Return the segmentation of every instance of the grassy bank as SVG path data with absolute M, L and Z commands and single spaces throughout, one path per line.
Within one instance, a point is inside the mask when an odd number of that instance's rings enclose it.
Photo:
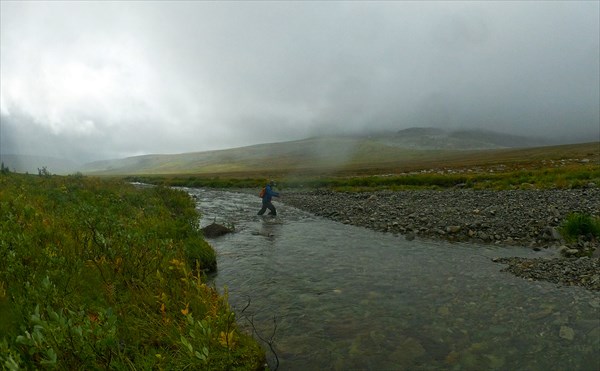
M 358 191 L 420 189 L 439 189 L 457 187 L 477 189 L 492 189 L 496 190 L 517 189 L 546 189 L 550 188 L 561 189 L 581 188 L 593 183 L 600 186 L 600 166 L 593 164 L 572 164 L 568 166 L 554 167 L 539 167 L 527 169 L 516 169 L 506 166 L 470 169 L 425 170 L 397 175 L 371 175 L 357 174 L 349 176 L 312 176 L 299 177 L 287 174 L 281 174 L 276 178 L 279 188 L 300 188 L 311 189 L 324 188 L 341 191 Z M 161 185 L 194 187 L 229 188 L 258 188 L 264 184 L 266 179 L 251 177 L 245 177 L 242 173 L 232 177 L 221 176 L 189 175 L 158 176 L 158 175 L 127 177 L 128 180 Z
M 215 251 L 205 242 L 198 228 L 198 218 L 193 201 L 184 193 L 161 187 L 137 188 L 119 181 L 79 177 L 46 177 L 4 174 L 0 178 L 0 347 L 0 363 L 7 369 L 25 368 L 84 369 L 112 368 L 121 369 L 256 369 L 264 365 L 264 352 L 252 338 L 237 331 L 234 313 L 228 308 L 227 299 L 205 284 L 202 274 L 216 269 Z

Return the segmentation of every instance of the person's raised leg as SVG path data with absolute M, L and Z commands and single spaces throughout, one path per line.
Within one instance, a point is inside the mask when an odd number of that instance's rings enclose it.
M 257 214 L 258 215 L 263 215 L 267 209 L 267 205 L 263 204 L 262 207 Z

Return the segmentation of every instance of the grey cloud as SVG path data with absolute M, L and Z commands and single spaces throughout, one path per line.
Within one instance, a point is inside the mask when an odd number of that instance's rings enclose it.
M 1 3 L 1 101 L 11 116 L 2 115 L 2 125 L 12 129 L 11 141 L 25 143 L 24 131 L 47 131 L 45 138 L 83 158 L 119 156 L 125 154 L 187 152 L 296 139 L 320 133 L 353 132 L 369 129 L 399 129 L 411 126 L 479 127 L 517 134 L 558 137 L 573 141 L 600 136 L 599 4 L 595 2 L 143 2 Z M 18 131 L 12 124 L 19 109 L 31 120 L 20 120 Z M 80 83 L 68 79 L 78 67 L 80 79 Z

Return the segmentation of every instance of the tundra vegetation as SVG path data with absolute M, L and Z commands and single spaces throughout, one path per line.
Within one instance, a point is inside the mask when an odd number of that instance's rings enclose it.
M 360 174 L 340 176 L 331 175 L 309 176 L 298 177 L 292 174 L 276 174 L 277 186 L 282 189 L 288 188 L 301 189 L 316 189 L 323 188 L 336 191 L 353 192 L 384 190 L 431 189 L 441 189 L 457 187 L 476 189 L 502 190 L 513 189 L 563 189 L 584 188 L 591 184 L 600 185 L 600 165 L 585 163 L 552 168 L 526 168 L 514 169 L 503 165 L 491 167 L 470 169 L 458 168 L 421 170 L 401 174 L 369 175 Z M 258 188 L 267 181 L 263 178 L 245 176 L 241 174 L 234 176 L 218 175 L 214 176 L 181 174 L 168 176 L 162 175 L 132 176 L 125 178 L 132 181 L 171 186 L 223 188 Z
M 593 238 L 600 239 L 600 218 L 588 214 L 576 213 L 571 213 L 562 224 L 560 230 L 562 236 L 569 242 L 574 242 L 581 236 L 588 236 Z
M 271 156 L 259 155 L 249 150 L 255 147 L 225 151 L 230 157 L 221 157 L 218 163 L 202 161 L 198 154 L 188 154 L 159 157 L 153 166 L 128 168 L 128 173 L 108 170 L 101 174 L 109 176 L 126 176 L 129 180 L 155 184 L 190 187 L 235 188 L 256 188 L 264 185 L 265 177 L 276 179 L 279 188 L 311 189 L 320 188 L 337 191 L 353 192 L 357 191 L 462 188 L 496 190 L 519 189 L 570 189 L 587 187 L 591 184 L 600 187 L 600 142 L 541 147 L 469 151 L 411 150 L 395 147 L 391 153 L 388 147 L 377 146 L 344 159 L 337 159 L 335 166 L 326 158 L 322 160 L 309 153 L 300 156 L 297 148 L 291 154 L 283 150 L 288 147 L 296 148 L 291 144 L 282 148 L 275 146 L 269 147 Z M 244 155 L 256 161 L 244 165 L 234 166 Z M 185 158 L 186 167 L 167 162 Z M 336 145 L 330 141 L 326 145 L 335 153 Z M 153 159 L 146 159 L 150 165 Z
M 238 329 L 234 313 L 228 305 L 227 295 L 219 295 L 215 289 L 206 283 L 206 274 L 216 269 L 215 252 L 202 236 L 194 203 L 186 193 L 163 187 L 135 187 L 122 181 L 76 176 L 59 177 L 54 175 L 36 176 L 1 173 L 0 181 L 0 364 L 7 369 L 206 369 L 225 370 L 262 368 L 265 358 L 264 351 L 253 338 Z

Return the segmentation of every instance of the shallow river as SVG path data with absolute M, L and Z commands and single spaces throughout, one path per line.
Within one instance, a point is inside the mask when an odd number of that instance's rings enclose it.
M 260 199 L 253 195 L 198 189 L 185 189 L 197 198 L 203 226 L 214 222 L 235 225 L 236 233 L 208 240 L 218 252 L 218 270 L 213 283 L 222 292 L 227 288 L 230 303 L 238 315 L 238 321 L 243 328 L 252 331 L 248 319 L 252 319 L 259 334 L 266 340 L 272 339 L 280 370 L 600 370 L 600 294 L 575 287 L 559 287 L 552 283 L 529 281 L 501 272 L 503 265 L 490 261 L 494 256 L 532 256 L 538 254 L 522 248 L 505 248 L 418 240 L 408 241 L 401 237 L 333 222 L 276 202 L 279 214 L 276 218 L 255 216 L 260 206 Z M 264 342 L 270 367 L 275 368 L 277 360 Z

